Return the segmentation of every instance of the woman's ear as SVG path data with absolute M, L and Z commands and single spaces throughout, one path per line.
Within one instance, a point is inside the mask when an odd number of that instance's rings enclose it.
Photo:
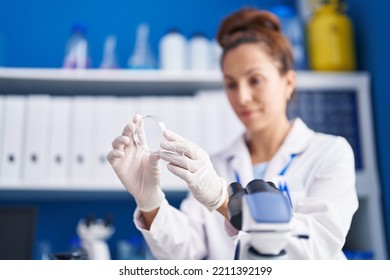
M 294 70 L 290 70 L 286 73 L 285 78 L 286 76 L 286 87 L 285 96 L 287 101 L 289 101 L 291 98 L 296 86 L 296 73 Z

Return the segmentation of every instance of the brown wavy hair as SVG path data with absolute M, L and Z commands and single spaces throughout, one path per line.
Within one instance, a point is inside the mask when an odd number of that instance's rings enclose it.
M 266 52 L 277 64 L 280 74 L 286 74 L 289 70 L 294 69 L 294 63 L 291 45 L 282 32 L 279 20 L 277 16 L 267 11 L 260 10 L 253 8 L 243 8 L 225 17 L 221 23 L 217 35 L 217 40 L 223 50 L 221 61 L 221 65 L 226 54 L 226 53 L 242 44 L 249 43 L 258 43 L 263 45 Z

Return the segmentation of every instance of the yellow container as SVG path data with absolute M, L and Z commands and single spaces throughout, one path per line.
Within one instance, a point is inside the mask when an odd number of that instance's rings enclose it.
M 328 4 L 323 5 L 317 9 L 312 18 L 308 23 L 307 28 L 307 32 L 308 48 L 310 68 L 317 71 L 352 71 L 356 69 L 355 52 L 354 40 L 352 23 L 348 17 L 340 11 L 340 5 L 338 0 L 330 0 Z

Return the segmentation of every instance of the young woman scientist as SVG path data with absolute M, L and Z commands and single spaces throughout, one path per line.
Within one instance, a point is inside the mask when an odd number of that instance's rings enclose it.
M 354 156 L 350 146 L 344 138 L 317 133 L 308 128 L 300 119 L 289 121 L 286 115 L 286 106 L 294 91 L 296 79 L 291 48 L 286 38 L 282 35 L 278 19 L 269 12 L 246 8 L 233 13 L 222 21 L 218 34 L 218 40 L 223 49 L 221 64 L 227 96 L 232 108 L 246 128 L 246 132 L 226 150 L 210 159 L 207 153 L 198 146 L 170 131 L 165 132 L 166 139 L 161 145 L 162 149 L 159 153 L 149 154 L 133 142 L 133 133 L 141 118 L 136 116 L 133 122 L 125 127 L 122 134 L 113 141 L 113 150 L 106 156 L 125 188 L 134 196 L 137 206 L 134 216 L 135 225 L 142 233 L 154 256 L 159 259 L 233 259 L 235 248 L 234 237 L 237 233 L 227 220 L 227 187 L 231 182 L 238 181 L 244 186 L 255 178 L 271 181 L 278 175 L 283 175 L 288 185 L 293 207 L 293 231 L 297 234 L 306 234 L 310 236 L 307 241 L 292 237 L 286 248 L 289 259 L 345 259 L 342 249 L 354 214 L 358 207 L 355 183 Z M 180 211 L 169 205 L 160 187 L 160 171 L 157 162 L 160 158 L 168 163 L 168 169 L 187 183 L 190 193 L 181 205 Z

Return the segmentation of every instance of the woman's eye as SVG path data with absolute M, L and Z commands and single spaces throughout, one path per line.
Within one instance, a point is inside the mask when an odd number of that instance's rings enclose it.
M 251 78 L 250 80 L 250 84 L 256 86 L 260 84 L 261 83 L 260 79 L 256 78 Z
M 226 83 L 225 86 L 226 88 L 231 90 L 236 88 L 236 84 L 234 83 Z

